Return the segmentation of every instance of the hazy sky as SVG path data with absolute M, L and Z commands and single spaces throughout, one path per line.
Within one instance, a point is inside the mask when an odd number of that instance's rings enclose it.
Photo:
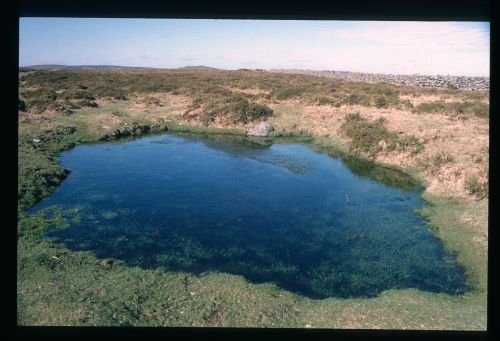
M 454 22 L 392 22 L 356 21 L 232 20 L 113 19 L 60 18 L 20 18 L 20 39 L 19 66 L 25 66 L 41 64 L 92 65 L 97 64 L 172 68 L 189 65 L 203 65 L 227 69 L 248 68 L 304 68 L 311 69 L 406 74 L 427 74 L 483 76 L 489 76 L 489 50 L 490 28 L 489 23 Z

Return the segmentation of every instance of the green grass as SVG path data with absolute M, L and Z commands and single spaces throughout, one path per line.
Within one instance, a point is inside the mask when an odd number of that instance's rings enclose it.
M 375 156 L 380 152 L 386 150 L 390 152 L 396 150 L 400 150 L 409 151 L 414 154 L 418 153 L 423 149 L 423 145 L 419 142 L 417 138 L 413 136 L 407 136 L 401 137 L 396 133 L 388 131 L 384 126 L 384 119 L 379 119 L 373 122 L 369 122 L 360 116 L 359 113 L 347 115 L 341 129 L 344 134 L 351 139 L 350 149 L 354 152 L 364 152 L 371 156 Z
M 137 94 L 147 94 L 159 92 L 190 96 L 192 98 L 199 98 L 200 103 L 205 103 L 216 97 L 225 98 L 234 95 L 233 90 L 259 89 L 267 92 L 267 100 L 278 100 L 299 99 L 305 103 L 315 104 L 319 102 L 336 106 L 344 104 L 370 106 L 381 108 L 399 108 L 408 106 L 408 101 L 400 101 L 400 95 L 415 94 L 463 94 L 466 103 L 463 108 L 457 107 L 456 110 L 475 111 L 484 114 L 484 109 L 481 100 L 485 98 L 484 93 L 474 92 L 467 93 L 449 89 L 429 89 L 388 84 L 373 84 L 304 75 L 280 74 L 261 72 L 171 70 L 159 72 L 142 72 L 138 71 L 120 72 L 108 70 L 63 70 L 59 71 L 38 71 L 25 75 L 22 79 L 22 87 L 36 87 L 39 91 L 63 91 L 79 96 L 83 95 L 98 98 L 111 98 L 123 100 Z M 238 93 L 251 101 L 266 95 L 254 95 L 247 93 Z M 25 90 L 22 95 L 33 96 L 33 90 Z M 33 103 L 34 108 L 39 104 Z
M 243 78 L 239 72 L 206 72 L 198 74 L 185 72 L 119 74 L 107 71 L 60 71 L 54 72 L 35 72 L 24 77 L 24 86 L 36 86 L 47 91 L 32 97 L 64 104 L 63 91 L 52 101 L 50 91 L 78 88 L 97 98 L 106 93 L 104 85 L 120 90 L 129 98 L 102 107 L 76 109 L 73 115 L 57 117 L 58 126 L 52 127 L 28 122 L 20 124 L 19 149 L 17 272 L 17 317 L 19 325 L 103 326 L 192 326 L 277 327 L 372 328 L 395 329 L 435 329 L 484 330 L 486 325 L 487 250 L 476 242 L 479 233 L 459 218 L 464 213 L 487 217 L 487 199 L 471 204 L 429 197 L 425 197 L 431 205 L 422 212 L 446 247 L 457 254 L 459 262 L 467 269 L 467 278 L 472 290 L 462 296 L 451 296 L 412 290 L 390 290 L 373 299 L 339 299 L 311 300 L 281 289 L 272 284 L 251 284 L 240 276 L 218 273 L 212 273 L 197 277 L 191 274 L 129 267 L 117 260 L 102 261 L 90 252 L 73 252 L 41 236 L 49 228 L 65 228 L 69 219 L 78 219 L 78 212 L 63 212 L 57 209 L 47 216 L 42 212 L 33 216 L 26 216 L 23 211 L 51 193 L 68 173 L 59 166 L 59 153 L 78 144 L 97 142 L 104 132 L 88 125 L 89 119 L 103 113 L 117 111 L 125 114 L 116 118 L 129 121 L 127 108 L 133 103 L 135 94 L 163 91 L 200 97 L 200 108 L 216 97 L 221 100 L 233 94 L 224 88 L 258 88 L 271 92 L 277 84 L 298 86 L 305 82 L 333 101 L 340 101 L 351 93 L 369 93 L 370 100 L 382 96 L 389 99 L 396 96 L 389 86 L 376 90 L 376 86 L 295 75 L 291 76 L 252 72 Z M 342 149 L 333 137 L 327 138 L 294 131 L 273 133 L 268 142 L 283 141 L 310 143 L 319 150 L 341 158 L 356 174 L 384 181 L 396 181 L 395 185 L 413 184 L 406 175 L 390 167 L 382 167 Z M 361 150 L 370 150 L 379 137 L 386 138 L 394 148 L 413 148 L 413 143 L 386 131 L 381 121 L 369 127 L 363 119 L 351 117 L 349 124 L 360 125 L 369 142 L 358 140 Z M 200 126 L 195 127 L 164 120 L 157 128 L 159 132 L 165 123 L 171 132 L 234 135 L 243 138 L 244 129 L 218 129 Z M 399 87 L 399 94 L 415 92 L 411 88 Z M 34 137 L 43 140 L 38 147 L 33 143 Z M 432 93 L 446 93 L 452 90 L 437 90 Z M 160 110 L 168 111 L 173 109 L 167 105 Z M 296 96 L 307 96 L 307 87 L 304 92 Z M 250 104 L 252 99 L 243 94 Z M 33 105 L 36 110 L 47 110 Z M 140 116 L 137 123 L 144 123 Z
M 206 127 L 215 122 L 216 118 L 222 118 L 232 124 L 239 123 L 244 124 L 269 117 L 273 115 L 273 110 L 262 104 L 252 103 L 242 95 L 232 95 L 228 97 L 215 97 L 208 100 L 202 106 L 203 101 L 198 97 L 193 104 L 195 108 L 201 106 L 202 110 L 198 115 L 199 118 Z
M 191 274 L 128 267 L 118 260 L 101 261 L 89 252 L 72 252 L 46 239 L 38 240 L 46 228 L 53 227 L 66 228 L 68 219 L 78 219 L 78 212 L 65 213 L 57 209 L 51 218 L 47 219 L 42 212 L 30 217 L 21 216 L 18 233 L 18 324 L 23 325 L 63 325 L 136 326 L 215 326 L 238 327 L 300 327 L 345 328 L 351 326 L 359 328 L 408 329 L 450 329 L 467 330 L 484 329 L 486 321 L 486 263 L 484 253 L 470 247 L 471 232 L 457 224 L 457 214 L 464 209 L 459 203 L 434 201 L 424 214 L 436 227 L 438 235 L 451 250 L 460 250 L 459 259 L 469 270 L 468 277 L 475 290 L 463 296 L 452 296 L 423 292 L 416 290 L 390 290 L 373 299 L 336 299 L 312 300 L 290 293 L 271 284 L 250 284 L 243 277 L 220 273 L 208 273 L 198 277 Z
M 82 134 L 72 126 L 62 126 L 55 129 L 40 131 L 36 129 L 24 134 L 20 134 L 18 141 L 18 206 L 21 211 L 31 206 L 38 201 L 51 194 L 54 188 L 62 182 L 66 177 L 69 171 L 60 167 L 58 156 L 60 151 L 69 149 L 78 144 L 92 141 L 88 137 Z M 34 139 L 41 139 L 40 143 L 33 142 Z
M 456 254 L 458 262 L 466 269 L 466 275 L 468 285 L 475 289 L 472 294 L 485 295 L 487 290 L 487 249 L 480 247 L 476 239 L 478 233 L 465 225 L 465 223 L 459 218 L 464 214 L 478 214 L 475 211 L 481 210 L 481 216 L 487 217 L 488 204 L 487 200 L 480 201 L 480 207 L 474 203 L 464 204 L 451 199 L 440 198 L 425 194 L 423 198 L 428 202 L 428 206 L 419 211 L 430 223 L 434 230 L 438 238 L 442 240 L 446 248 Z
M 441 101 L 436 101 L 432 102 L 422 103 L 418 105 L 413 110 L 418 113 L 443 113 L 449 115 L 458 115 L 468 117 L 466 116 L 474 115 L 483 118 L 489 118 L 489 105 L 480 100 L 475 100 L 471 101 L 455 102 L 448 103 Z
M 472 176 L 470 177 L 469 177 L 465 180 L 464 187 L 468 193 L 475 196 L 480 199 L 482 199 L 488 197 L 488 189 L 489 191 L 488 181 L 484 182 L 482 182 L 478 176 Z

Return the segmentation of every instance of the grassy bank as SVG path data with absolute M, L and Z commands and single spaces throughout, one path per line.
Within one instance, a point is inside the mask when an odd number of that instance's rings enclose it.
M 293 294 L 271 284 L 252 284 L 240 276 L 218 273 L 212 273 L 197 277 L 191 274 L 127 267 L 122 261 L 97 259 L 91 252 L 73 252 L 41 236 L 47 228 L 58 226 L 63 229 L 69 219 L 78 219 L 78 212 L 43 212 L 29 217 L 24 211 L 52 192 L 69 172 L 59 166 L 59 153 L 80 144 L 127 138 L 168 130 L 173 133 L 196 134 L 222 134 L 243 137 L 246 126 L 243 122 L 233 123 L 215 121 L 207 126 L 190 123 L 190 116 L 182 116 L 188 108 L 161 94 L 154 95 L 162 106 L 150 98 L 134 112 L 135 99 L 145 97 L 131 92 L 148 92 L 162 90 L 196 97 L 202 90 L 199 81 L 181 73 L 170 83 L 153 74 L 148 87 L 108 93 L 101 87 L 112 79 L 121 85 L 116 88 L 140 86 L 127 79 L 103 73 L 96 83 L 91 83 L 85 74 L 78 74 L 78 83 L 72 74 L 59 73 L 26 82 L 23 87 L 51 86 L 58 97 L 61 88 L 80 84 L 78 89 L 88 91 L 86 100 L 95 102 L 97 107 L 64 108 L 73 112 L 69 114 L 49 108 L 38 111 L 42 104 L 27 103 L 33 110 L 20 115 L 19 148 L 19 166 L 17 288 L 18 324 L 25 325 L 200 326 L 266 327 L 293 327 L 484 330 L 486 326 L 487 240 L 487 199 L 476 201 L 453 200 L 424 194 L 429 206 L 421 211 L 449 250 L 456 253 L 458 260 L 466 269 L 468 283 L 472 290 L 460 297 L 412 290 L 390 290 L 373 299 L 335 299 L 313 300 Z M 381 166 L 369 159 L 370 147 L 354 158 L 351 149 L 336 138 L 290 128 L 278 130 L 263 143 L 284 142 L 304 142 L 318 150 L 342 158 L 354 173 L 396 186 L 411 186 L 424 181 L 418 170 L 386 164 Z M 224 84 L 242 90 L 255 88 L 272 90 L 271 98 L 306 98 L 312 89 L 307 87 L 287 92 L 283 78 L 258 76 L 246 78 L 231 73 L 223 75 L 210 73 L 202 77 L 211 82 L 224 76 Z M 385 95 L 390 106 L 395 100 L 387 89 L 368 90 L 360 85 L 346 85 L 341 82 L 337 91 L 344 87 L 372 96 Z M 375 124 L 376 131 L 397 146 L 402 137 L 385 131 Z M 248 93 L 247 101 L 257 103 L 267 95 Z M 307 78 L 290 76 L 290 80 L 307 83 Z M 75 100 L 69 95 L 62 99 L 68 106 Z M 324 82 L 324 90 L 337 83 Z M 273 87 L 273 81 L 282 82 L 282 87 Z M 272 120 L 281 113 L 275 111 L 268 119 Z M 412 93 L 408 88 L 397 91 Z M 217 92 L 209 87 L 207 94 Z M 324 81 L 314 77 L 315 83 Z M 201 108 L 207 103 L 201 99 Z

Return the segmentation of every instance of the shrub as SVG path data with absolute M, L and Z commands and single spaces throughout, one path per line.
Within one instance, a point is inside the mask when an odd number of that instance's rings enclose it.
M 250 120 L 254 120 L 267 117 L 272 115 L 273 114 L 273 110 L 268 107 L 264 105 L 256 104 L 251 104 L 249 110 L 250 116 Z
M 116 117 L 121 117 L 128 116 L 127 114 L 119 111 L 114 111 L 110 113 L 112 114 L 111 115 L 115 116 Z
M 433 102 L 421 103 L 415 107 L 415 112 L 422 113 L 430 113 L 441 112 L 445 112 L 447 108 L 446 103 L 443 101 L 435 101 Z
M 412 135 L 408 136 L 398 137 L 398 148 L 405 151 L 409 151 L 412 154 L 417 154 L 421 152 L 424 148 L 424 145 L 420 142 L 418 138 Z
M 25 107 L 30 110 L 34 110 L 36 112 L 42 112 L 49 109 L 53 109 L 55 105 L 57 97 L 57 93 L 55 91 L 48 89 L 39 89 L 37 90 L 27 91 L 23 93 L 24 97 L 26 98 Z
M 375 101 L 375 106 L 378 108 L 386 108 L 388 105 L 387 98 L 383 96 L 379 96 L 381 97 L 377 97 Z
M 401 137 L 396 133 L 388 131 L 384 126 L 384 119 L 381 118 L 373 122 L 369 122 L 360 116 L 359 113 L 346 115 L 345 122 L 341 125 L 341 130 L 345 135 L 351 139 L 350 147 L 353 152 L 364 152 L 373 157 L 379 152 L 383 150 L 389 151 L 400 150 L 409 151 L 414 154 L 418 153 L 423 150 L 423 146 L 415 136 L 407 136 Z M 382 143 L 383 147 L 379 144 Z
M 20 111 L 24 111 L 22 112 L 26 111 L 26 106 L 25 102 L 21 99 L 18 99 L 18 110 Z
M 370 97 L 367 96 L 367 95 L 355 92 L 350 94 L 341 101 L 345 104 L 350 105 L 358 105 L 369 106 L 371 101 L 370 102 Z
M 359 115 L 359 113 L 347 115 L 341 129 L 351 140 L 351 149 L 355 151 L 360 151 L 372 154 L 374 154 L 379 142 L 383 140 L 389 143 L 386 149 L 393 150 L 395 145 L 389 141 L 396 139 L 396 134 L 388 132 L 383 125 L 383 120 L 380 119 L 374 122 L 368 122 Z
M 94 93 L 95 93 L 97 97 L 104 98 L 112 98 L 118 100 L 126 100 L 127 98 L 124 91 L 116 87 L 102 86 L 94 89 Z
M 240 95 L 234 95 L 224 98 L 216 98 L 204 105 L 202 114 L 200 114 L 200 119 L 204 125 L 208 125 L 214 121 L 216 117 L 224 118 L 234 123 L 242 123 L 244 124 L 255 120 L 264 118 L 272 115 L 274 111 L 266 106 L 250 102 L 244 97 Z M 202 99 L 196 99 L 191 106 L 191 108 L 196 108 L 201 106 Z
M 481 101 L 470 101 L 458 102 L 446 103 L 443 101 L 433 101 L 435 102 L 421 103 L 415 107 L 414 111 L 421 113 L 432 113 L 436 112 L 449 114 L 453 115 L 475 115 L 479 117 L 489 117 L 489 105 Z
M 233 114 L 233 122 L 247 123 L 254 120 L 270 116 L 273 114 L 273 110 L 266 106 L 254 103 L 250 103 L 246 98 L 239 96 L 232 96 L 227 99 L 226 104 L 221 108 L 221 112 L 227 114 L 230 116 Z
M 85 100 L 81 100 L 77 102 L 76 103 L 76 104 L 82 107 L 98 107 L 98 104 L 96 102 L 84 99 Z
M 153 96 L 147 96 L 141 100 L 138 101 L 138 103 L 140 103 L 148 105 L 152 105 L 161 106 L 161 101 L 157 98 Z
M 407 99 L 404 100 L 400 102 L 400 103 L 403 108 L 408 109 L 413 109 L 414 107 L 412 103 Z
M 337 107 L 341 105 L 341 103 L 334 99 L 327 97 L 322 96 L 317 99 L 317 104 L 320 105 L 332 105 Z
M 274 90 L 272 91 L 270 95 L 275 97 L 278 100 L 283 100 L 298 97 L 302 95 L 306 91 L 308 87 L 306 85 L 302 85 L 300 86 L 288 86 Z
M 488 197 L 488 181 L 483 181 L 477 176 L 473 176 L 466 179 L 464 184 L 464 188 L 467 192 L 468 194 L 473 195 L 480 199 L 487 197 Z
M 72 88 L 74 89 L 69 89 L 63 92 L 63 98 L 68 100 L 73 99 L 78 99 L 95 100 L 95 97 L 89 92 L 85 90 L 77 89 Z
M 483 118 L 489 117 L 489 105 L 481 101 L 466 101 L 458 103 L 449 103 L 450 110 L 454 113 L 465 115 L 473 114 L 479 117 L 485 117 Z
M 432 174 L 436 174 L 441 168 L 443 166 L 448 163 L 451 163 L 455 161 L 455 159 L 452 155 L 447 153 L 443 151 L 440 151 L 432 155 L 426 160 L 422 160 L 420 163 L 420 167 L 424 168 L 426 168 L 424 169 Z
M 355 104 L 359 104 L 361 101 L 361 97 L 359 95 L 355 94 L 351 94 L 345 98 L 344 101 L 347 104 L 351 105 Z

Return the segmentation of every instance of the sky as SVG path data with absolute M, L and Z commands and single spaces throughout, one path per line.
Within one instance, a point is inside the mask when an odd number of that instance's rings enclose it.
M 239 20 L 189 19 L 100 19 L 78 18 L 20 18 L 19 66 L 47 64 L 78 65 L 111 65 L 173 68 L 191 65 L 204 65 L 223 69 L 254 68 L 266 69 L 285 68 L 403 74 L 489 76 L 490 52 L 490 26 L 488 22 L 394 22 L 358 21 Z

